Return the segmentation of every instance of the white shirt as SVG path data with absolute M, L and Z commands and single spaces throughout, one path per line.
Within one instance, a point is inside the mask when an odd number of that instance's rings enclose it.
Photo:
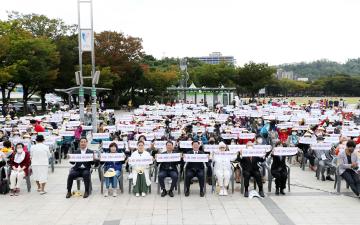
M 42 143 L 37 143 L 36 145 L 32 145 L 31 148 L 30 152 L 31 156 L 31 165 L 41 165 L 46 166 L 44 165 L 49 165 L 49 159 L 51 156 L 51 154 L 48 146 Z

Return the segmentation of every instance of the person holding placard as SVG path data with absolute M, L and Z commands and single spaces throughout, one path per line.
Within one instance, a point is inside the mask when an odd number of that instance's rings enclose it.
M 265 197 L 263 190 L 263 185 L 260 170 L 259 164 L 265 161 L 263 157 L 252 156 L 250 157 L 243 157 L 242 154 L 242 150 L 241 150 L 238 155 L 236 161 L 240 162 L 240 164 L 242 168 L 242 175 L 244 178 L 244 186 L 245 188 L 244 197 L 248 197 L 249 195 L 248 186 L 249 188 L 249 181 L 252 176 L 255 180 L 259 188 L 259 194 L 261 197 Z M 246 145 L 247 150 L 248 149 L 253 149 L 253 143 L 249 141 Z
M 177 183 L 178 177 L 178 173 L 177 166 L 179 162 L 161 162 L 159 168 L 158 180 L 160 185 L 160 187 L 162 190 L 161 197 L 165 197 L 168 193 L 170 197 L 174 197 L 173 191 Z M 166 144 L 166 151 L 160 154 L 170 154 L 175 153 L 174 150 L 173 142 L 171 141 L 167 141 Z M 167 192 L 165 188 L 165 183 L 164 181 L 166 177 L 170 177 L 172 182 L 171 181 L 171 186 L 169 191 Z
M 85 191 L 83 197 L 83 198 L 87 198 L 89 196 L 90 192 L 90 188 L 91 174 L 90 170 L 92 165 L 94 165 L 94 160 L 92 161 L 75 162 L 71 162 L 69 163 L 74 164 L 69 173 L 67 181 L 67 191 L 66 198 L 70 198 L 71 196 L 71 192 L 73 180 L 79 177 L 82 177 L 84 181 Z M 82 137 L 80 140 L 79 146 L 79 150 L 74 151 L 73 155 L 74 154 L 79 154 L 83 155 L 88 154 L 93 154 L 94 156 L 94 152 L 88 149 L 87 146 L 88 142 L 86 138 Z
M 149 175 L 149 165 L 138 164 L 134 164 L 133 166 L 132 164 L 132 173 L 131 175 L 133 180 L 134 186 L 133 190 L 136 196 L 137 197 L 141 196 L 145 197 L 149 187 L 151 185 L 151 181 Z M 145 152 L 144 144 L 145 146 L 144 141 L 140 140 L 137 144 L 137 150 L 135 151 L 131 154 L 131 158 L 135 160 L 144 158 L 148 158 L 152 156 L 146 151 Z
M 286 187 L 287 173 L 286 161 L 286 157 L 282 156 L 274 155 L 274 154 L 273 150 L 271 153 L 272 159 L 273 160 L 271 166 L 271 174 L 275 179 L 275 185 L 276 187 L 275 194 L 278 195 L 280 194 L 285 195 L 284 191 Z M 279 143 L 276 143 L 275 147 L 286 147 L 286 145 L 281 143 L 282 142 L 277 142 Z
M 341 177 L 345 179 L 356 196 L 359 196 L 360 192 L 360 175 L 355 172 L 359 170 L 357 152 L 355 152 L 356 143 L 354 141 L 350 140 L 349 140 L 346 145 L 346 149 L 340 153 L 339 158 L 339 173 Z
M 188 162 L 187 164 L 185 178 L 186 185 L 185 190 L 185 195 L 187 198 L 190 194 L 190 188 L 191 180 L 195 177 L 197 177 L 199 181 L 200 191 L 200 196 L 204 198 L 205 193 L 204 192 L 204 186 L 205 172 L 204 163 L 202 162 Z M 200 143 L 197 141 L 193 141 L 192 144 L 192 150 L 186 153 L 189 154 L 207 154 L 204 152 L 199 150 L 200 148 Z
M 334 181 L 334 180 L 330 175 L 335 173 L 335 168 L 336 167 L 332 166 L 333 155 L 332 157 L 332 148 L 327 149 L 329 150 L 318 150 L 314 151 L 314 153 L 318 161 L 319 166 L 323 169 L 321 171 L 322 181 L 328 180 L 330 181 Z M 317 138 L 318 144 L 324 143 L 324 138 L 321 133 L 319 135 Z M 327 175 L 326 178 L 324 174 L 325 172 L 325 167 L 327 167 Z
M 122 170 L 122 161 L 106 161 L 103 167 L 105 172 L 104 175 L 105 188 L 106 187 L 104 194 L 104 198 L 108 196 L 110 191 L 112 192 L 113 197 L 117 197 L 117 190 L 116 192 L 118 180 L 121 174 Z M 113 142 L 109 146 L 110 154 L 120 153 L 117 144 Z M 110 189 L 110 183 L 112 188 L 111 190 Z
M 235 160 L 236 156 L 235 154 L 234 157 L 226 157 L 228 156 L 222 157 L 216 157 L 215 152 L 214 154 L 214 159 L 213 157 L 214 167 L 214 172 L 216 176 L 218 184 L 219 184 L 220 188 L 219 195 L 222 196 L 226 196 L 228 195 L 227 188 L 229 184 L 232 170 L 231 160 Z M 219 145 L 219 153 L 226 152 L 227 148 L 226 144 L 224 142 L 220 142 Z

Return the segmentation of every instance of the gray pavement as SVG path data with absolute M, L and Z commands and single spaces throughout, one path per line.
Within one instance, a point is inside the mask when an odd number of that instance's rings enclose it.
M 125 178 L 125 192 L 117 197 L 103 197 L 100 193 L 100 184 L 96 173 L 92 176 L 93 188 L 93 193 L 87 200 L 80 197 L 65 198 L 66 190 L 66 180 L 70 164 L 64 160 L 61 165 L 57 165 L 54 174 L 50 173 L 47 189 L 48 194 L 41 196 L 34 189 L 29 193 L 25 192 L 25 182 L 19 196 L 0 195 L 1 208 L 0 213 L 0 225 L 43 225 L 55 224 L 60 225 L 86 225 L 153 224 L 259 224 L 263 225 L 278 224 L 284 225 L 301 224 L 354 224 L 358 225 L 360 220 L 360 201 L 347 189 L 346 185 L 342 185 L 342 195 L 335 194 L 332 181 L 317 181 L 313 173 L 307 169 L 303 171 L 296 166 L 292 166 L 291 192 L 284 196 L 276 196 L 272 193 L 266 193 L 266 199 L 250 199 L 242 197 L 239 191 L 239 184 L 236 184 L 235 193 L 228 196 L 218 196 L 211 193 L 211 189 L 207 185 L 207 193 L 204 198 L 200 198 L 198 184 L 192 185 L 191 195 L 187 199 L 182 193 L 172 198 L 168 197 L 162 198 L 156 193 L 156 183 L 152 184 L 152 193 L 145 197 L 136 197 L 127 193 L 127 182 Z M 77 187 L 74 183 L 73 189 Z

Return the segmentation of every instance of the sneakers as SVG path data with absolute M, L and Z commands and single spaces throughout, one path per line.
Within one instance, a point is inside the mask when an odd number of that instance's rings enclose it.
M 326 180 L 333 181 L 335 180 L 329 175 L 327 177 L 326 175 Z
M 16 196 L 18 196 L 20 191 L 20 189 L 18 188 L 16 188 L 14 194 Z
M 146 193 L 144 192 L 142 192 L 141 196 L 144 197 L 146 196 Z
M 114 189 L 112 195 L 113 197 L 117 197 L 117 191 L 118 190 Z
M 185 192 L 185 197 L 188 197 L 190 194 L 189 190 L 187 189 Z
M 16 191 L 14 190 L 16 189 L 11 189 L 10 192 L 10 196 L 14 196 Z
M 104 197 L 108 197 L 109 191 L 109 189 L 105 189 L 104 193 Z
M 174 194 L 172 190 L 169 190 L 169 193 L 168 193 L 170 197 L 174 197 Z
M 227 196 L 228 194 L 228 192 L 226 188 L 224 188 L 223 192 L 223 196 Z
M 205 194 L 204 191 L 201 190 L 200 193 L 200 197 L 204 197 Z
M 138 193 L 136 193 L 135 196 L 138 197 L 141 195 Z
M 222 187 L 219 192 L 219 196 L 223 196 L 224 195 L 224 191 Z
M 167 192 L 164 188 L 161 194 L 161 197 L 165 197 L 167 194 Z
M 70 198 L 71 196 L 71 192 L 67 192 L 66 197 L 66 198 Z

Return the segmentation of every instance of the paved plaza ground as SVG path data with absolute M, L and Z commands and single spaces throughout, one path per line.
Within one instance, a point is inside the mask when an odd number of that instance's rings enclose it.
M 127 193 L 127 180 L 125 184 L 125 192 L 117 197 L 103 197 L 100 193 L 100 184 L 96 172 L 92 177 L 94 193 L 87 199 L 80 197 L 65 198 L 66 190 L 65 184 L 70 164 L 64 160 L 61 164 L 56 166 L 55 172 L 49 176 L 49 181 L 47 189 L 48 194 L 41 196 L 33 188 L 30 194 L 25 192 L 25 184 L 23 184 L 21 196 L 14 197 L 1 195 L 0 225 L 48 225 L 52 224 L 63 225 L 86 225 L 150 224 L 262 224 L 282 224 L 286 225 L 297 224 L 351 224 L 358 225 L 360 220 L 360 201 L 348 190 L 343 182 L 341 195 L 334 194 L 333 182 L 316 180 L 313 173 L 307 169 L 303 171 L 296 166 L 292 166 L 291 177 L 291 192 L 284 196 L 276 196 L 272 193 L 266 193 L 266 199 L 252 199 L 244 198 L 239 191 L 240 187 L 237 183 L 235 193 L 228 196 L 218 196 L 211 193 L 211 188 L 207 185 L 207 194 L 203 199 L 199 195 L 199 189 L 197 184 L 193 184 L 190 197 L 185 197 L 182 193 L 172 198 L 167 196 L 163 198 L 156 193 L 156 183 L 152 184 L 153 193 L 145 197 L 136 197 Z
M 273 224 L 288 225 L 327 224 L 340 225 L 338 224 L 355 225 L 360 224 L 360 200 L 352 194 L 343 181 L 340 196 L 333 189 L 334 182 L 316 180 L 314 173 L 307 168 L 304 172 L 296 164 L 291 167 L 291 192 L 284 196 L 276 196 L 272 193 L 267 192 L 267 184 L 264 185 L 266 197 L 262 199 L 252 199 L 244 198 L 240 193 L 240 185 L 235 183 L 235 193 L 228 196 L 220 196 L 211 193 L 211 187 L 207 185 L 207 192 L 204 198 L 199 197 L 199 188 L 197 183 L 192 185 L 190 197 L 185 197 L 182 191 L 180 195 L 176 193 L 174 198 L 166 197 L 162 198 L 156 193 L 157 183 L 152 183 L 152 194 L 145 197 L 136 197 L 127 193 L 128 183 L 125 178 L 125 192 L 117 197 L 103 197 L 100 193 L 100 183 L 96 171 L 92 177 L 93 193 L 87 200 L 80 197 L 65 198 L 66 192 L 66 181 L 70 166 L 67 161 L 63 161 L 61 165 L 56 165 L 55 172 L 50 174 L 47 189 L 48 193 L 42 196 L 34 190 L 35 183 L 30 194 L 26 192 L 25 182 L 23 183 L 20 196 L 15 197 L 0 195 L 0 225 L 98 225 L 169 224 L 217 224 L 221 225 L 236 224 L 268 225 Z M 128 112 L 116 112 L 117 116 L 128 114 Z M 77 188 L 74 181 L 73 189 Z

